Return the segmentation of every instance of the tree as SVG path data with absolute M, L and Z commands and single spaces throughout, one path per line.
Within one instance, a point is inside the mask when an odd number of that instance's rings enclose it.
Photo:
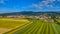
M 53 19 L 55 23 L 59 24 L 60 26 L 60 23 L 56 20 L 56 16 L 52 15 L 54 16 L 51 16 L 51 19 Z

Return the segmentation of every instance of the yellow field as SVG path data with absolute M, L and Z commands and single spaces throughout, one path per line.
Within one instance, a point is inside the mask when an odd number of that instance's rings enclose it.
M 0 18 L 0 34 L 4 33 L 17 28 L 22 26 L 30 22 L 31 21 L 29 21 L 26 19 L 21 19 L 9 18 Z

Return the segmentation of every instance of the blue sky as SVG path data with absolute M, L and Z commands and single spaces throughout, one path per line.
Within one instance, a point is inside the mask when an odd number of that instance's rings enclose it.
M 26 11 L 60 11 L 60 0 L 0 0 L 0 13 L 13 12 Z

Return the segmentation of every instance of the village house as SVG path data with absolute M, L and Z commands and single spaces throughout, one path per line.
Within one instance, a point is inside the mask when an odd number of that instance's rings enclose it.
M 45 19 L 44 21 L 49 23 L 53 23 L 55 21 L 52 19 Z
M 11 15 L 9 16 L 6 17 L 8 18 L 17 18 L 19 16 Z

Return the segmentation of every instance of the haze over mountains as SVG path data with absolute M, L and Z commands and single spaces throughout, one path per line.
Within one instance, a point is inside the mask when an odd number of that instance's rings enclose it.
M 45 14 L 52 15 L 60 15 L 60 12 L 58 11 L 54 12 L 50 11 L 52 12 L 45 11 L 47 12 L 41 12 L 43 11 L 38 12 L 28 11 L 24 11 L 20 12 L 16 12 L 8 13 L 4 13 L 0 14 L 0 16 L 4 15 L 8 16 L 6 15 L 41 15 Z

